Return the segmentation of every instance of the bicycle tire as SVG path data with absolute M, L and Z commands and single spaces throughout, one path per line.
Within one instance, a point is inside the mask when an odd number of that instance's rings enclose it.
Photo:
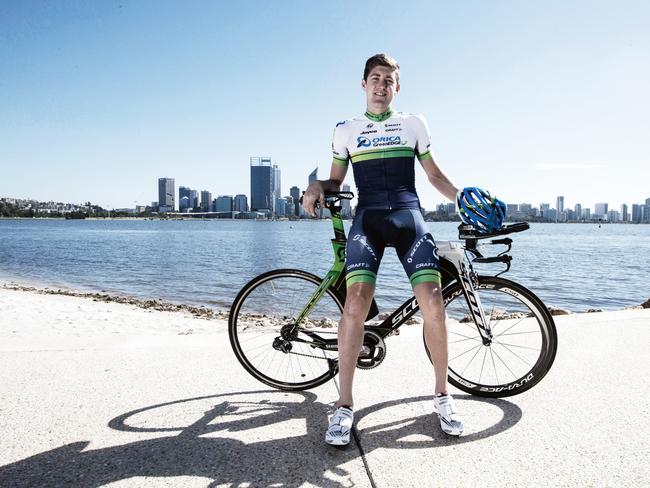
M 245 285 L 234 300 L 229 313 L 229 336 L 232 348 L 237 358 L 248 373 L 265 384 L 282 390 L 297 391 L 313 388 L 331 380 L 338 372 L 338 351 L 325 350 L 309 344 L 310 337 L 304 331 L 335 335 L 344 302 L 332 288 L 328 289 L 310 312 L 300 328 L 299 337 L 308 342 L 291 341 L 291 351 L 283 352 L 273 347 L 274 340 L 279 337 L 281 327 L 292 321 L 303 309 L 322 281 L 319 277 L 305 271 L 293 269 L 278 269 L 259 275 Z
M 557 349 L 557 332 L 552 316 L 541 300 L 523 286 L 503 278 L 479 276 L 479 297 L 487 318 L 490 322 L 493 333 L 493 343 L 489 346 L 485 346 L 471 317 L 468 304 L 460 283 L 455 282 L 443 289 L 443 299 L 446 309 L 449 338 L 449 359 L 448 382 L 457 388 L 473 395 L 495 398 L 507 397 L 525 392 L 541 381 L 553 364 Z M 471 340 L 469 349 L 461 350 L 468 346 L 459 344 Z M 477 363 L 472 364 L 477 357 L 480 362 L 480 370 Z M 430 360 L 430 354 L 425 342 L 425 349 Z M 515 345 L 505 341 L 520 341 Z

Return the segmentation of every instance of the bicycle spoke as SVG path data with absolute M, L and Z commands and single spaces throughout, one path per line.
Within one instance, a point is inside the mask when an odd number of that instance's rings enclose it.
M 465 342 L 470 340 L 478 342 L 480 342 L 479 339 L 475 338 L 468 337 L 468 338 L 456 340 L 457 341 L 449 341 L 448 344 L 456 344 L 461 342 Z
M 495 356 L 496 354 L 497 360 L 498 358 L 501 362 L 512 375 L 514 380 L 518 379 L 517 378 L 517 375 L 513 372 L 498 354 L 496 351 L 492 351 Z
M 468 353 L 477 348 L 480 348 L 482 345 L 482 343 L 478 345 L 470 349 L 469 349 L 462 353 L 448 360 L 448 362 L 450 362 Z
M 535 334 L 539 335 L 541 331 L 537 330 L 533 330 L 535 331 L 525 331 L 521 332 L 505 333 L 507 334 L 502 333 L 494 337 L 495 338 L 503 336 L 516 335 L 531 334 Z
M 498 341 L 493 341 L 493 343 L 495 343 L 505 347 L 506 346 L 515 347 L 525 349 L 533 350 L 537 351 L 539 349 L 537 348 L 527 346 L 523 346 L 519 345 L 506 343 Z
M 533 365 L 532 365 L 527 361 L 513 351 L 508 348 L 504 346 L 504 350 L 505 349 L 518 358 L 528 366 L 529 366 L 531 369 Z M 503 344 L 499 343 L 497 343 L 501 345 Z M 536 350 L 538 349 L 533 349 Z
M 461 373 L 462 374 L 464 374 L 467 369 L 476 356 L 477 356 L 481 349 L 479 348 L 478 348 L 475 354 L 474 354 Z
M 525 319 L 529 317 L 524 317 L 519 320 L 519 321 L 515 323 L 507 329 L 499 334 L 500 335 L 501 335 L 506 332 L 510 330 L 514 327 L 520 323 Z M 496 337 L 498 337 L 497 335 Z
M 494 369 L 495 375 L 495 377 L 497 381 L 497 383 L 499 383 L 498 372 L 497 374 L 496 365 L 494 359 L 493 352 L 491 348 L 489 348 L 490 354 L 492 361 Z
M 487 355 L 487 349 L 489 348 L 485 348 L 484 353 L 484 355 L 483 359 L 479 376 L 479 381 L 477 382 L 481 383 L 481 380 L 484 368 L 485 362 Z

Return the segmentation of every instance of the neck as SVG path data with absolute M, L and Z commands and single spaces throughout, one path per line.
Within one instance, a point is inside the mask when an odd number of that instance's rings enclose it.
M 392 110 L 389 105 L 382 113 L 376 109 L 372 108 L 368 108 L 366 112 L 365 111 L 365 116 L 373 121 L 380 122 L 389 118 L 392 114 Z

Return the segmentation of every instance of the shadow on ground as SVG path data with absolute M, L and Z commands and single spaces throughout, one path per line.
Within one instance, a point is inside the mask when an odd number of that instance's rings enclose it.
M 91 441 L 79 441 L 0 467 L 0 486 L 57 486 L 68 485 L 94 487 L 135 477 L 160 477 L 195 476 L 213 480 L 213 485 L 230 483 L 236 486 L 247 483 L 251 486 L 294 486 L 307 483 L 324 488 L 350 486 L 352 473 L 341 467 L 359 458 L 359 450 L 352 444 L 346 449 L 333 449 L 323 443 L 323 432 L 329 407 L 317 401 L 313 393 L 289 393 L 272 390 L 230 393 L 185 399 L 147 407 L 122 414 L 109 422 L 108 427 L 125 433 L 162 436 L 109 447 L 86 450 Z M 522 412 L 517 406 L 507 401 L 458 396 L 458 401 L 470 400 L 486 402 L 503 410 L 502 420 L 484 430 L 458 439 L 451 439 L 438 432 L 433 433 L 431 414 L 411 418 L 399 419 L 360 430 L 361 443 L 366 454 L 374 448 L 436 448 L 450 443 L 469 442 L 500 433 L 519 421 Z M 382 403 L 359 411 L 356 416 L 360 422 L 381 414 L 382 409 L 431 399 L 434 397 L 418 397 Z M 403 440 L 414 434 L 424 434 L 426 440 L 407 442 Z M 367 476 L 361 468 L 355 468 L 355 479 Z

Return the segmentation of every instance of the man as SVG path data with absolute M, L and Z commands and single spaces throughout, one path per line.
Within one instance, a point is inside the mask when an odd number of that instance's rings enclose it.
M 464 428 L 453 401 L 447 390 L 447 370 L 448 364 L 447 337 L 438 260 L 435 243 L 424 223 L 415 186 L 414 163 L 417 156 L 432 185 L 447 198 L 454 201 L 458 190 L 438 167 L 430 150 L 430 135 L 424 117 L 391 111 L 391 102 L 399 90 L 399 65 L 386 54 L 377 54 L 367 60 L 361 85 L 366 94 L 367 109 L 364 115 L 336 124 L 333 140 L 333 160 L 329 179 L 316 181 L 309 185 L 303 197 L 303 207 L 314 216 L 316 200 L 323 206 L 325 191 L 339 191 L 351 160 L 358 196 L 358 207 L 350 230 L 346 251 L 346 274 L 347 296 L 338 331 L 340 394 L 326 434 L 326 443 L 345 446 L 349 441 L 353 418 L 353 379 L 358 356 L 363 344 L 364 322 L 373 298 L 377 271 L 386 246 L 394 246 L 410 281 L 424 320 L 425 339 L 433 361 L 435 374 L 435 404 L 443 431 L 451 435 L 460 435 Z

